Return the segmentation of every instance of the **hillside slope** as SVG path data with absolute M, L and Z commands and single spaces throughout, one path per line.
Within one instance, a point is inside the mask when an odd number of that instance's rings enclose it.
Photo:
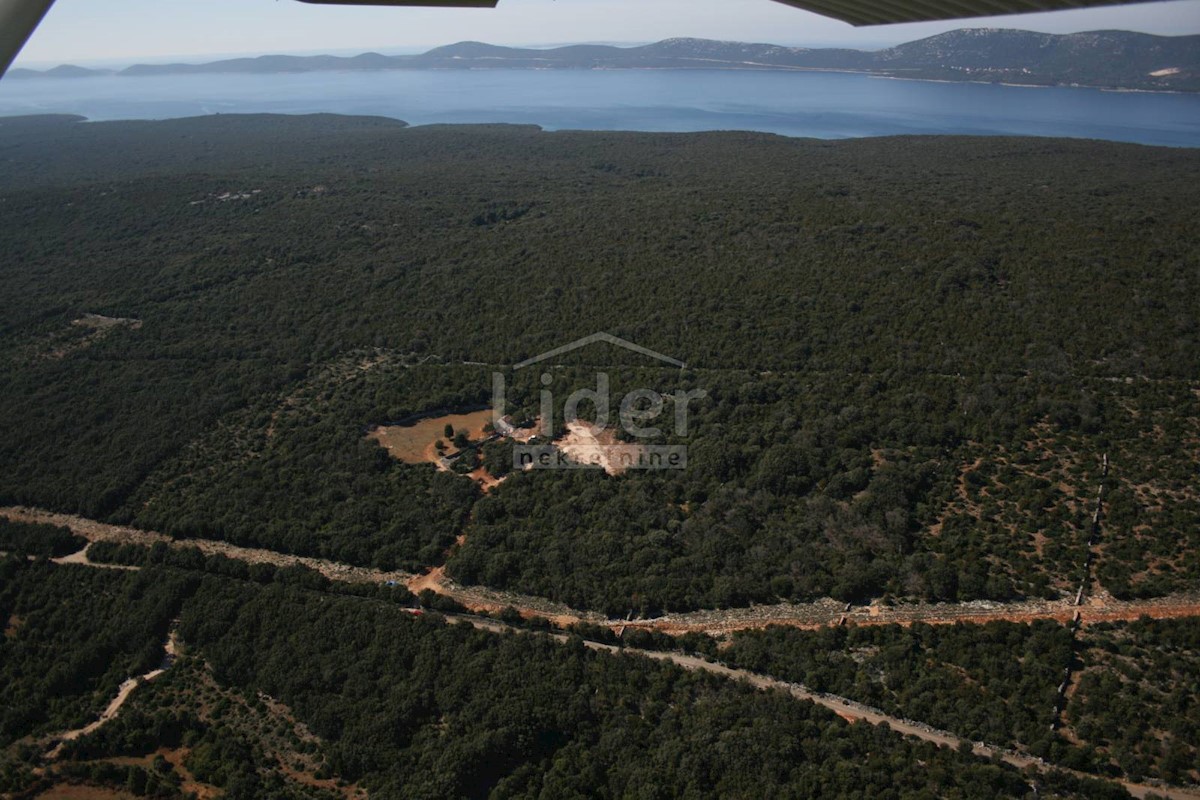
M 878 51 L 837 48 L 797 48 L 766 44 L 677 38 L 637 47 L 577 45 L 546 49 L 513 48 L 477 42 L 460 42 L 413 56 L 388 56 L 369 52 L 354 57 L 273 55 L 196 64 L 133 65 L 119 74 L 130 76 L 182 74 L 302 72 L 336 70 L 431 69 L 770 69 L 858 71 L 894 77 L 946 80 L 1003 82 L 1042 85 L 1072 85 L 1166 91 L 1200 91 L 1200 36 L 1161 36 L 1123 31 L 1098 31 L 1063 35 L 985 28 L 958 30 Z M 10 78 L 73 77 L 104 72 L 62 67 L 45 72 L 13 70 Z

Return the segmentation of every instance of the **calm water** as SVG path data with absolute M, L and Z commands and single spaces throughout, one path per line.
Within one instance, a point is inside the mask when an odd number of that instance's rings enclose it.
M 807 137 L 838 138 L 914 133 L 1013 134 L 1080 137 L 1176 146 L 1200 146 L 1200 96 L 1119 92 L 1071 88 L 1036 88 L 891 80 L 851 74 L 729 71 L 497 71 L 328 72 L 303 74 L 116 77 L 0 81 L 0 115 L 39 113 L 77 113 L 94 120 L 162 118 L 240 112 L 375 114 L 402 119 L 414 124 L 486 122 L 534 123 L 549 129 L 676 131 L 744 129 Z

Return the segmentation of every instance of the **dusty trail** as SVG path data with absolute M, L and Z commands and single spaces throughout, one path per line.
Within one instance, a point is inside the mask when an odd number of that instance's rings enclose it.
M 140 570 L 138 566 L 110 564 L 91 561 L 88 556 L 88 551 L 91 545 L 91 541 L 76 553 L 65 556 L 51 559 L 52 562 L 60 565 L 73 564 L 78 564 L 100 568 L 133 571 Z
M 324 559 L 291 555 L 263 549 L 242 547 L 219 541 L 200 539 L 175 540 L 163 534 L 124 526 L 111 525 L 77 516 L 24 507 L 0 507 L 0 517 L 19 522 L 49 524 L 68 528 L 73 533 L 89 541 L 150 546 L 160 542 L 179 548 L 194 548 L 206 555 L 220 555 L 250 563 L 270 564 L 278 567 L 301 566 L 316 570 L 331 580 L 365 583 L 406 582 L 414 577 L 411 573 L 399 571 L 386 571 L 356 567 Z M 56 560 L 60 563 L 90 563 L 96 566 L 114 566 L 87 562 L 86 549 L 80 553 Z
M 605 644 L 585 640 L 582 644 L 590 649 L 618 654 L 624 653 L 672 663 L 688 670 L 705 672 L 748 684 L 760 690 L 780 690 L 799 700 L 809 701 L 828 709 L 849 722 L 863 722 L 873 725 L 885 724 L 894 731 L 945 747 L 957 748 L 967 741 L 952 733 L 917 722 L 892 716 L 881 710 L 838 696 L 814 691 L 801 685 L 708 661 L 699 657 L 675 652 L 653 651 Z M 1097 776 L 1055 766 L 1040 759 L 981 742 L 969 742 L 973 754 L 980 757 L 1000 760 L 1019 769 L 1032 768 L 1040 772 L 1055 770 L 1069 773 L 1079 777 L 1096 779 Z M 1186 788 L 1116 781 L 1138 799 L 1154 794 L 1177 800 L 1200 800 L 1200 791 Z M 539 635 L 526 630 L 509 626 L 497 621 L 460 615 L 447 615 L 449 621 L 496 633 L 512 632 Z M 562 634 L 541 634 L 565 643 L 570 638 Z
M 131 694 L 141 683 L 152 680 L 165 672 L 167 667 L 166 663 L 162 666 L 139 676 L 127 678 L 120 686 L 117 694 L 97 719 L 82 728 L 72 730 L 53 736 L 59 742 L 43 756 L 48 760 L 56 760 L 67 743 L 94 732 L 116 716 Z M 174 658 L 178 652 L 178 643 L 175 632 L 171 632 L 164 646 L 164 660 Z M 89 562 L 70 561 L 65 563 L 81 563 L 91 566 L 100 566 Z
M 1076 607 L 1073 597 L 1052 601 L 933 603 L 857 606 L 847 611 L 844 604 L 828 598 L 808 603 L 786 603 L 746 608 L 690 612 L 640 620 L 609 620 L 599 613 L 573 609 L 550 600 L 477 587 L 461 587 L 445 576 L 441 567 L 421 575 L 356 567 L 324 559 L 285 554 L 263 549 L 242 547 L 212 540 L 174 540 L 162 534 L 98 522 L 75 516 L 24 507 L 1 507 L 0 516 L 16 521 L 62 525 L 90 542 L 103 541 L 149 545 L 161 542 L 173 547 L 192 547 L 206 554 L 217 554 L 251 563 L 310 567 L 332 580 L 363 583 L 401 583 L 413 591 L 428 589 L 455 600 L 472 611 L 492 613 L 512 605 L 525 617 L 544 617 L 562 628 L 579 621 L 616 628 L 651 630 L 676 635 L 695 631 L 716 636 L 775 624 L 810 629 L 843 624 L 863 625 L 983 623 L 996 620 L 1025 622 L 1044 618 L 1069 623 L 1078 611 L 1083 624 L 1135 620 L 1142 616 L 1158 619 L 1200 616 L 1200 593 L 1179 594 L 1147 600 L 1120 601 L 1103 592 L 1094 593 Z
M 989 620 L 1072 619 L 1077 611 L 1090 621 L 1129 620 L 1143 615 L 1160 618 L 1200 615 L 1200 598 L 1191 595 L 1162 598 L 1152 601 L 1117 601 L 1105 596 L 1094 596 L 1081 608 L 1066 600 L 1052 603 L 1007 603 L 921 604 L 893 607 L 864 607 L 848 611 L 834 600 L 717 612 L 700 612 L 651 620 L 604 623 L 612 627 L 643 627 L 671 633 L 694 631 L 721 633 L 773 624 L 793 624 L 803 628 L 834 624 L 846 616 L 858 624 L 983 622 Z M 39 510 L 15 507 L 0 509 L 0 517 L 65 526 L 90 541 L 110 541 L 149 544 L 161 541 L 177 547 L 196 546 L 206 553 L 218 553 L 252 563 L 299 564 L 316 569 L 332 579 L 350 582 L 396 580 L 437 591 L 491 612 L 504 607 L 512 597 L 484 589 L 454 587 L 438 569 L 421 576 L 353 567 L 333 562 L 208 541 L 174 541 L 162 535 Z M 829 709 L 847 721 L 887 726 L 894 731 L 945 747 L 959 748 L 966 740 L 950 732 L 898 717 L 843 697 L 815 691 L 800 685 L 677 652 L 643 650 L 584 640 L 583 645 L 595 651 L 632 654 L 746 683 L 760 690 L 778 690 Z M 1059 770 L 1089 779 L 1097 776 L 1065 769 L 1028 755 L 980 742 L 967 742 L 976 756 L 997 759 L 1020 769 Z M 93 731 L 115 716 L 137 685 L 162 673 L 162 668 L 126 681 L 99 719 L 84 728 L 62 734 L 60 742 L 46 757 L 55 759 L 66 742 Z M 492 632 L 544 635 L 563 643 L 571 638 L 561 633 L 537 633 L 494 620 L 460 614 L 447 614 L 448 621 Z M 1200 790 L 1117 781 L 1136 798 L 1158 795 L 1177 800 L 1200 800 Z M 544 616 L 561 625 L 599 615 L 575 612 L 558 615 L 539 610 L 554 604 L 531 597 L 537 608 L 519 607 L 525 617 Z M 97 567 L 110 566 L 88 561 L 85 551 L 55 561 Z M 174 656 L 176 641 L 172 633 L 165 651 Z
M 1180 594 L 1147 600 L 1126 601 L 1115 599 L 1105 592 L 1097 592 L 1077 607 L 1072 599 L 1009 602 L 975 601 L 960 603 L 909 603 L 892 606 L 855 606 L 846 612 L 844 604 L 830 599 L 800 604 L 785 604 L 716 611 L 701 611 L 619 623 L 627 628 L 640 628 L 677 635 L 692 632 L 720 635 L 742 630 L 778 625 L 809 629 L 847 624 L 862 625 L 982 623 L 998 620 L 1018 622 L 1047 619 L 1070 623 L 1078 611 L 1083 625 L 1098 622 L 1135 620 L 1143 615 L 1158 619 L 1200 616 L 1200 594 Z

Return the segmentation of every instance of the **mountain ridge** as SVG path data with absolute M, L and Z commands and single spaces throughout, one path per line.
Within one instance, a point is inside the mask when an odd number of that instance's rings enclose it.
M 372 51 L 349 57 L 270 55 L 193 64 L 137 64 L 115 73 L 122 76 L 301 72 L 343 70 L 438 69 L 682 69 L 819 70 L 853 72 L 896 78 L 1026 84 L 1044 86 L 1065 85 L 1152 91 L 1200 91 L 1200 35 L 1164 36 L 1126 31 L 1105 30 L 1066 34 L 1048 34 L 1012 29 L 966 27 L 876 51 L 841 48 L 802 48 L 770 44 L 674 37 L 651 44 L 629 47 L 582 44 L 542 49 L 509 47 L 470 40 L 437 47 L 419 55 L 387 56 Z M 65 65 L 47 71 L 11 70 L 10 77 L 24 79 L 112 74 L 111 70 L 93 70 Z

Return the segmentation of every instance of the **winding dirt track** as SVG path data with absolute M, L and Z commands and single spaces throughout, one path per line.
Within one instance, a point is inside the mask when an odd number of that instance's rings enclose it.
M 544 617 L 560 625 L 581 621 L 597 622 L 616 628 L 642 628 L 677 634 L 693 631 L 720 634 L 774 624 L 813 628 L 849 621 L 858 624 L 985 622 L 993 620 L 1072 619 L 1079 611 L 1083 622 L 1130 620 L 1143 616 L 1164 618 L 1200 615 L 1200 597 L 1180 595 L 1148 601 L 1118 601 L 1101 594 L 1079 607 L 1068 601 L 1013 603 L 918 604 L 850 609 L 830 599 L 808 604 L 785 604 L 747 609 L 699 612 L 649 620 L 611 622 L 591 612 L 578 612 L 538 598 L 523 598 L 476 587 L 457 587 L 437 569 L 420 576 L 399 572 L 386 572 L 206 540 L 175 540 L 158 533 L 102 523 L 79 517 L 23 507 L 0 508 L 0 516 L 15 521 L 61 525 L 90 542 L 104 541 L 150 545 L 161 541 L 173 547 L 194 547 L 206 554 L 218 554 L 248 562 L 282 566 L 301 565 L 316 570 L 332 580 L 352 582 L 398 582 L 415 589 L 433 589 L 476 611 L 496 611 L 512 604 L 526 617 Z M 712 662 L 683 653 L 645 650 L 585 641 L 584 646 L 597 651 L 632 654 L 747 683 L 761 690 L 778 690 L 829 709 L 847 721 L 889 726 L 894 731 L 942 746 L 959 748 L 965 740 L 952 733 L 894 716 L 843 697 L 812 691 L 804 686 Z M 977 741 L 968 743 L 976 756 L 997 759 L 1020 769 L 1061 770 L 1085 778 L 1098 777 L 1050 765 L 1036 758 Z M 1160 795 L 1175 800 L 1200 800 L 1200 791 L 1175 787 L 1119 782 L 1136 798 Z M 114 716 L 139 680 L 150 680 L 157 672 L 124 683 L 118 696 L 92 726 L 63 736 L 83 735 Z M 492 632 L 534 633 L 489 619 L 450 613 L 448 620 Z M 89 560 L 85 550 L 56 562 L 105 567 Z M 569 636 L 551 632 L 550 637 L 565 643 Z
M 57 759 L 68 742 L 90 734 L 101 727 L 115 717 L 134 690 L 142 683 L 152 680 L 165 672 L 165 666 L 150 671 L 140 676 L 127 678 L 120 686 L 117 694 L 97 719 L 82 728 L 71 730 L 57 735 L 53 738 L 60 740 L 45 756 L 47 760 Z M 176 634 L 172 631 L 164 647 L 165 657 L 174 657 L 178 651 L 178 644 Z M 89 566 L 106 566 L 87 561 L 63 560 L 55 563 L 82 564 Z

